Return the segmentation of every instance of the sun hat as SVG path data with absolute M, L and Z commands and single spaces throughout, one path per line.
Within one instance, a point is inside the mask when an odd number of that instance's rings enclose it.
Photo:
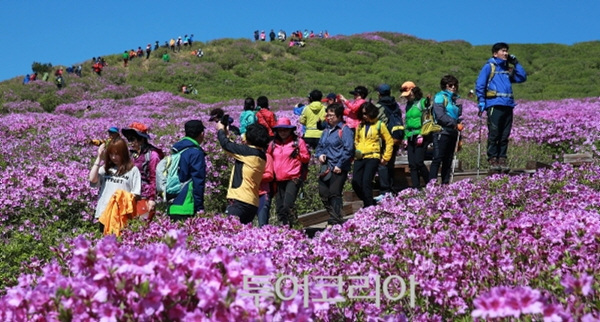
M 275 129 L 296 129 L 296 127 L 295 125 L 291 125 L 291 122 L 289 118 L 282 117 L 278 119 L 277 124 L 272 128 Z
M 410 81 L 407 81 L 403 83 L 401 87 L 401 96 L 404 97 L 410 95 L 412 88 L 413 90 L 416 86 L 414 82 Z
M 123 128 L 121 131 L 123 135 L 127 138 L 131 137 L 132 136 L 136 136 L 148 139 L 150 139 L 150 137 L 148 133 L 148 128 L 145 124 L 137 122 L 134 122 L 130 124 L 128 128 Z
M 368 95 L 368 90 L 366 87 L 362 86 L 356 86 L 354 90 L 349 92 L 350 94 L 355 95 L 357 94 L 364 98 L 365 97 Z

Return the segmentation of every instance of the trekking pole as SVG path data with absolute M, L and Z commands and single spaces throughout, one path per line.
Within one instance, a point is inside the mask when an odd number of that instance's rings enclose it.
M 450 183 L 454 182 L 453 181 L 454 174 L 455 170 L 455 166 L 457 162 L 457 156 L 456 156 L 459 145 L 461 135 L 461 131 L 458 131 L 457 141 L 456 142 L 453 157 L 452 161 L 451 172 Z
M 482 119 L 480 115 L 479 118 L 479 130 L 478 145 L 477 164 L 477 180 L 481 179 L 480 178 L 481 157 L 481 145 Z

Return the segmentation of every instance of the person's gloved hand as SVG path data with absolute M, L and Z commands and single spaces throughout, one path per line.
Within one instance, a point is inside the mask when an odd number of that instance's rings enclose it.
M 508 59 L 507 60 L 509 64 L 513 64 L 514 65 L 518 64 L 518 61 L 515 55 L 509 55 Z
M 487 109 L 486 104 L 482 102 L 481 101 L 478 105 L 479 113 L 478 111 L 478 116 L 481 117 L 482 113 Z

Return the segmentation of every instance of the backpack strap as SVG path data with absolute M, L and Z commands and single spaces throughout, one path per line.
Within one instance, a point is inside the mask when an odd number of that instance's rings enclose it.
M 489 86 L 489 85 L 495 74 L 495 64 L 494 64 L 490 62 L 490 66 L 491 70 L 489 75 L 488 78 L 486 85 L 486 90 Z

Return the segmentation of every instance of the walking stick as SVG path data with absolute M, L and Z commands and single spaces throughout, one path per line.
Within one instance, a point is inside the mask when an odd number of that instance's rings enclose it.
M 455 170 L 455 166 L 457 162 L 457 156 L 456 156 L 459 145 L 459 143 L 461 135 L 461 131 L 458 131 L 457 141 L 456 142 L 453 157 L 452 161 L 451 172 L 450 183 L 454 182 L 453 181 L 454 174 Z

